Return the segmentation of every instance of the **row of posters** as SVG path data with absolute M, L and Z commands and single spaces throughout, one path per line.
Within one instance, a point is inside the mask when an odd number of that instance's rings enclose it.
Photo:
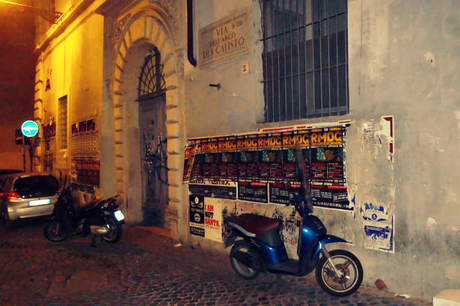
M 184 175 L 183 181 L 188 183 L 191 194 L 215 198 L 235 199 L 254 202 L 286 204 L 294 194 L 298 194 L 300 190 L 302 173 L 307 177 L 311 184 L 311 193 L 313 205 L 317 206 L 344 209 L 351 209 L 349 204 L 344 169 L 344 150 L 345 128 L 341 127 L 298 130 L 275 133 L 263 133 L 218 137 L 203 139 L 190 139 L 185 150 Z

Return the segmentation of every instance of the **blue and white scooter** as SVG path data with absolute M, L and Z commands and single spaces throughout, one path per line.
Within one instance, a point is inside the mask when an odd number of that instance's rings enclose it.
M 327 235 L 327 230 L 318 217 L 311 215 L 312 211 L 311 205 L 307 205 L 306 199 L 300 196 L 294 196 L 291 201 L 301 217 L 301 222 L 297 252 L 299 260 L 289 259 L 279 232 L 283 224 L 282 220 L 262 216 L 254 214 L 243 214 L 238 216 L 230 217 L 228 221 L 231 231 L 225 242 L 225 247 L 233 246 L 230 253 L 230 259 L 233 269 L 242 277 L 248 280 L 255 279 L 262 272 L 267 272 L 287 274 L 298 276 L 304 276 L 310 273 L 316 268 L 316 280 L 325 292 L 335 296 L 346 296 L 355 292 L 361 285 L 363 278 L 363 268 L 357 257 L 348 251 L 339 249 L 328 252 L 325 246 L 330 243 L 349 243 L 345 240 L 332 235 Z

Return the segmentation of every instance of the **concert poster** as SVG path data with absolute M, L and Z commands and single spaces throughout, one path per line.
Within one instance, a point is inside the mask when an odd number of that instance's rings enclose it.
M 270 182 L 282 180 L 283 176 L 283 154 L 282 150 L 283 138 L 281 133 L 275 133 L 271 134 L 263 134 L 259 135 L 258 140 L 258 147 L 260 160 L 259 161 L 259 177 L 262 182 Z
M 185 148 L 184 157 L 184 162 L 183 181 L 185 182 L 189 182 L 191 177 L 192 169 L 194 161 L 195 153 L 195 145 L 193 142 L 189 142 Z
M 243 200 L 255 202 L 268 203 L 268 199 L 267 184 L 254 182 L 255 183 L 247 182 L 240 182 L 242 183 L 238 183 L 238 199 Z
M 299 194 L 301 190 L 301 186 L 298 182 L 293 184 L 289 183 L 276 182 L 274 183 L 270 183 L 269 186 L 270 191 L 269 192 L 270 198 L 269 198 L 271 203 L 283 204 L 287 204 L 290 203 L 290 199 L 295 196 Z
M 302 129 L 278 133 L 259 133 L 240 135 L 232 135 L 212 138 L 191 140 L 186 149 L 184 165 L 184 182 L 199 184 L 217 184 L 224 185 L 230 183 L 237 184 L 236 199 L 264 203 L 273 203 L 286 204 L 289 199 L 300 190 L 301 170 L 307 176 L 311 184 L 313 205 L 331 208 L 350 209 L 348 198 L 344 167 L 344 127 L 328 128 Z M 209 193 L 221 193 L 215 189 Z M 228 196 L 223 192 L 224 199 Z

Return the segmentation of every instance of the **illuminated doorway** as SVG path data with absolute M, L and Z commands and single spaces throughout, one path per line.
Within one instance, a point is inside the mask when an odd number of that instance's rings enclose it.
M 168 174 L 166 126 L 166 90 L 161 55 L 157 48 L 153 47 L 150 52 L 146 55 L 139 79 L 138 95 L 139 109 L 139 124 L 141 152 L 142 200 L 143 223 L 148 226 L 165 227 L 165 214 L 167 210 L 168 201 Z

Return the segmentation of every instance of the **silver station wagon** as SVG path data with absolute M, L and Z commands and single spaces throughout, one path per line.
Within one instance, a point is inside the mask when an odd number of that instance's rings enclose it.
M 0 212 L 3 216 L 7 228 L 11 228 L 14 221 L 23 218 L 29 218 L 49 215 L 53 212 L 54 204 L 57 200 L 60 186 L 59 182 L 52 174 L 34 173 L 17 173 L 2 176 L 0 190 Z

